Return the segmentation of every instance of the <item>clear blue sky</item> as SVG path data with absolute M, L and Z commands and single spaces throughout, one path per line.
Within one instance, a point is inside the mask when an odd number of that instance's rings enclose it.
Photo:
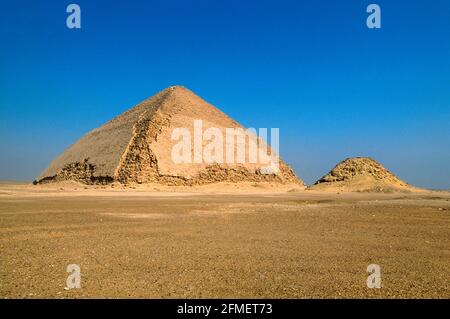
M 186 86 L 246 126 L 280 128 L 282 156 L 306 182 L 311 183 L 329 170 L 339 161 L 351 156 L 371 156 L 408 182 L 419 186 L 450 189 L 450 0 L 330 1 L 236 1 L 232 0 L 178 1 L 89 1 L 73 0 L 82 8 L 82 30 L 70 30 L 65 25 L 67 1 L 2 1 L 0 10 L 0 179 L 32 180 L 52 159 L 84 134 L 167 86 L 178 84 Z M 379 3 L 382 10 L 382 29 L 371 30 L 366 27 L 366 6 L 371 3 Z

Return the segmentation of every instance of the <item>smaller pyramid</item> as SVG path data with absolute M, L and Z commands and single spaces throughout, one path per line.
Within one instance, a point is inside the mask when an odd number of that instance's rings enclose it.
M 327 174 L 318 180 L 310 189 L 325 190 L 347 191 L 368 192 L 384 192 L 409 191 L 415 188 L 400 179 L 375 160 L 369 157 L 356 157 L 354 158 L 348 158 L 338 164 Z

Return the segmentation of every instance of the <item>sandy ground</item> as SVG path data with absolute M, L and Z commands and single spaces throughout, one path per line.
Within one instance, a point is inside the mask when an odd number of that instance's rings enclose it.
M 286 186 L 275 191 L 268 187 L 220 185 L 190 189 L 176 189 L 157 186 L 137 186 L 133 189 L 87 187 L 71 183 L 55 186 L 32 186 L 24 184 L 0 183 L 0 298 L 89 298 L 93 297 L 174 298 L 242 297 L 255 298 L 324 298 L 361 297 L 450 298 L 450 192 L 426 192 L 382 194 L 321 192 Z M 81 268 L 81 289 L 65 290 L 68 264 L 78 264 Z M 379 264 L 381 268 L 382 289 L 369 289 L 366 284 L 367 274 L 366 269 L 369 264 Z

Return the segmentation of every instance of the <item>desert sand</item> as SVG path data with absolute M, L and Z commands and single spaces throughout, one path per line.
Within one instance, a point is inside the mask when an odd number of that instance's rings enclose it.
M 0 298 L 179 298 L 245 297 L 250 298 L 450 298 L 449 272 L 450 250 L 450 193 L 429 191 L 378 193 L 305 190 L 297 185 L 243 184 L 217 184 L 192 187 L 173 187 L 158 185 L 138 185 L 126 188 L 121 185 L 89 186 L 73 182 L 39 185 L 0 183 Z M 81 266 L 81 289 L 65 290 L 68 264 L 74 263 Z M 382 289 L 369 289 L 366 285 L 368 264 L 379 264 L 381 268 Z

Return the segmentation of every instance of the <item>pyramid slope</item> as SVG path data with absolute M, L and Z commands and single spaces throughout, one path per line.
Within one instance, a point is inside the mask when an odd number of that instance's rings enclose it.
M 74 180 L 90 184 L 117 182 L 125 183 L 158 183 L 178 185 L 191 185 L 222 181 L 238 182 L 243 181 L 259 182 L 264 181 L 302 184 L 290 167 L 280 160 L 280 172 L 274 176 L 257 173 L 261 165 L 248 163 L 236 164 L 209 164 L 203 163 L 175 164 L 171 159 L 171 151 L 174 141 L 170 138 L 174 128 L 184 127 L 193 132 L 193 119 L 202 120 L 204 130 L 210 127 L 220 128 L 223 132 L 227 128 L 242 128 L 242 126 L 222 112 L 187 89 L 176 85 L 164 90 L 100 127 L 87 134 L 53 161 L 47 169 L 37 178 L 38 183 L 66 180 Z
M 83 164 L 88 161 L 95 164 L 95 169 L 92 173 L 94 177 L 112 177 L 133 135 L 133 129 L 142 114 L 148 110 L 153 110 L 157 108 L 161 100 L 167 95 L 167 91 L 163 91 L 144 101 L 130 110 L 118 116 L 99 128 L 95 129 L 88 133 L 65 151 L 54 160 L 52 162 L 47 169 L 43 171 L 37 179 L 40 180 L 56 175 L 64 169 L 66 165 L 78 163 Z
M 381 192 L 406 191 L 412 191 L 414 188 L 397 177 L 378 162 L 371 158 L 367 157 L 357 157 L 355 158 L 348 158 L 338 164 L 327 174 L 318 180 L 310 189 L 327 190 Z

